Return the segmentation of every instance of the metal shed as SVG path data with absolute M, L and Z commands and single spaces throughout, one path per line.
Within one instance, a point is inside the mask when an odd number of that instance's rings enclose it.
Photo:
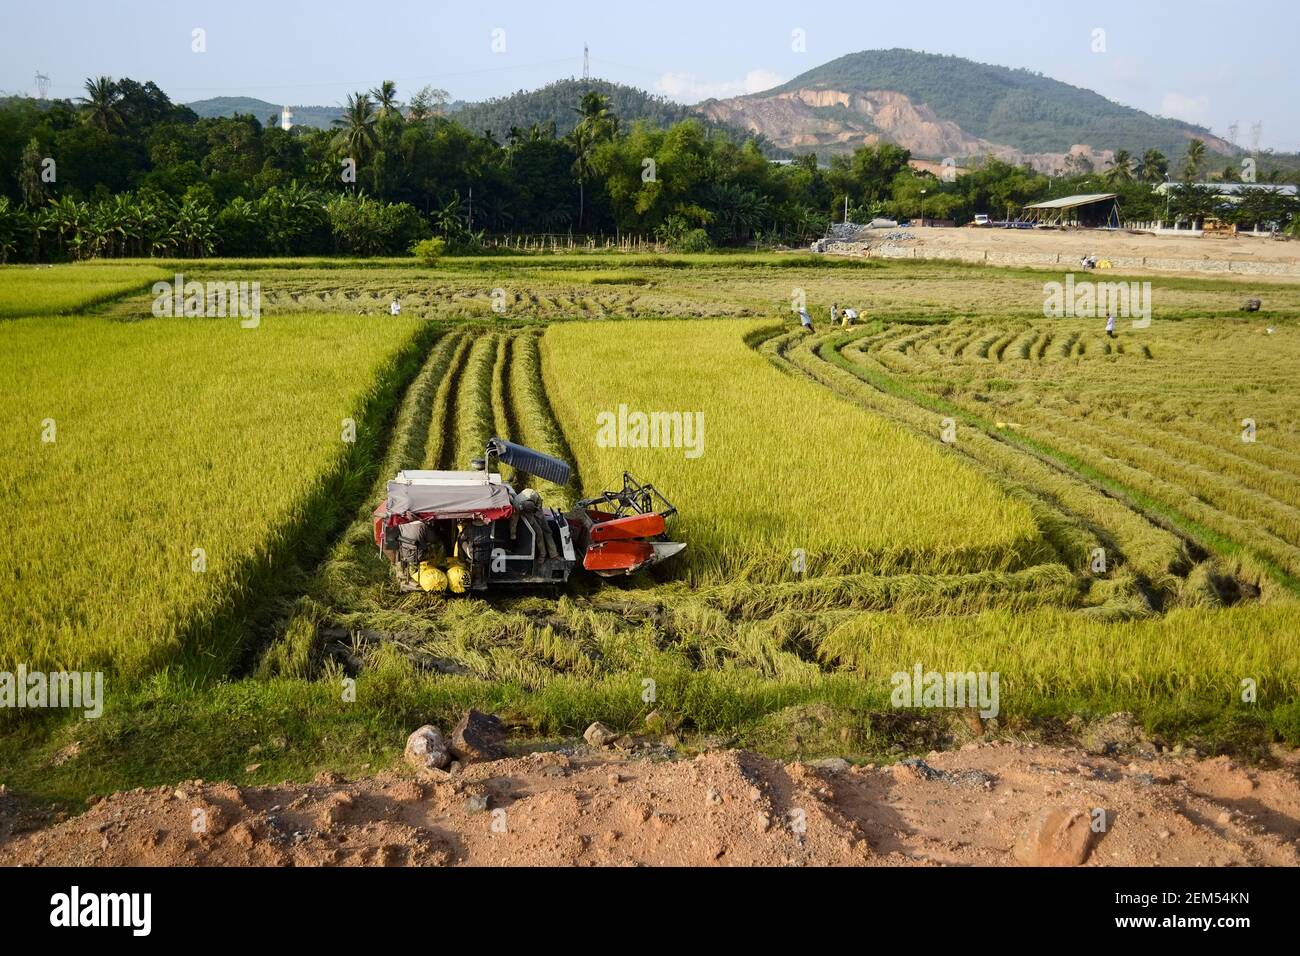
M 1120 212 L 1116 194 L 1110 193 L 1078 194 L 1024 206 L 1026 218 L 1041 225 L 1068 225 L 1118 228 L 1120 224 Z

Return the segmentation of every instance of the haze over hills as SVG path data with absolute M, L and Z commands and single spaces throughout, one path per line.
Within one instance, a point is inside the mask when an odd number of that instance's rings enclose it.
M 601 80 L 568 79 L 478 103 L 451 103 L 447 113 L 475 133 L 489 130 L 502 141 L 511 129 L 554 122 L 559 136 L 571 131 L 578 117 L 573 108 L 587 88 L 605 94 L 625 127 L 640 119 L 661 127 L 694 115 L 735 137 L 745 131 L 759 137 L 769 155 L 815 152 L 822 157 L 849 152 L 863 144 L 888 140 L 909 149 L 919 159 L 964 161 L 989 154 L 1013 163 L 1028 162 L 1044 173 L 1064 169 L 1068 155 L 1086 156 L 1097 169 L 1106 166 L 1116 149 L 1126 149 L 1137 159 L 1146 149 L 1159 149 L 1168 157 L 1182 156 L 1191 138 L 1202 138 L 1208 151 L 1234 157 L 1242 151 L 1202 127 L 1117 104 L 1096 93 L 1029 71 L 977 63 L 960 57 L 893 49 L 852 53 L 814 68 L 771 90 L 687 106 L 627 85 Z M 248 97 L 223 97 L 187 104 L 203 117 L 247 112 L 262 120 L 279 115 L 280 105 Z M 295 124 L 327 129 L 341 111 L 340 106 L 292 106 Z
M 1153 147 L 1171 157 L 1182 155 L 1191 138 L 1202 138 L 1208 150 L 1233 156 L 1238 150 L 1206 129 L 1117 104 L 1096 93 L 1028 71 L 977 63 L 960 57 L 893 49 L 849 54 L 808 71 L 773 90 L 703 103 L 698 108 L 710 118 L 763 133 L 780 147 L 823 154 L 850 152 L 864 142 L 891 141 L 910 149 L 917 158 L 960 160 L 990 153 L 1011 162 L 1028 162 L 1047 173 L 1062 167 L 1068 153 L 1084 154 L 1100 168 L 1119 148 L 1138 156 Z

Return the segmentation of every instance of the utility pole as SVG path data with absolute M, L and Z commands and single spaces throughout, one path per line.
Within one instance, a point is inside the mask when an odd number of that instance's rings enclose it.
M 589 50 L 588 46 L 584 41 L 584 62 L 583 75 L 584 81 L 588 86 L 590 83 L 590 69 Z
M 38 93 L 38 97 L 41 101 L 47 99 L 50 82 L 49 76 L 37 71 L 35 75 L 35 81 Z

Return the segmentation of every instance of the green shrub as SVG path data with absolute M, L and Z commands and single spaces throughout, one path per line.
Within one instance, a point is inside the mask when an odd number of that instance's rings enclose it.
M 696 228 L 688 231 L 672 244 L 674 251 L 688 253 L 698 253 L 710 251 L 713 247 L 707 232 L 701 228 Z
M 435 265 L 444 253 L 446 248 L 446 241 L 441 238 L 428 238 L 414 243 L 411 247 L 411 253 L 424 264 L 430 266 Z

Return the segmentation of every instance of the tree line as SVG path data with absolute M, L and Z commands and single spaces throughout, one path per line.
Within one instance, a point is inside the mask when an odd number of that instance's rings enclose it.
M 1177 169 L 1156 149 L 1136 159 L 1121 149 L 1110 167 L 1097 172 L 1082 158 L 1054 177 L 989 157 L 958 176 L 936 175 L 911 167 L 909 151 L 883 142 L 820 165 L 812 155 L 771 163 L 756 140 L 738 141 L 691 118 L 659 128 L 643 121 L 625 123 L 598 90 L 578 97 L 570 132 L 557 136 L 554 123 L 473 132 L 440 112 L 446 97 L 425 89 L 404 103 L 392 81 L 348 97 L 343 116 L 329 130 L 280 128 L 271 117 L 200 118 L 150 82 L 89 78 L 79 101 L 12 98 L 0 104 L 0 162 L 14 173 L 0 182 L 0 262 L 143 256 L 403 255 L 419 240 L 438 236 L 450 251 L 474 252 L 490 234 L 638 235 L 686 250 L 752 245 L 804 245 L 844 216 L 859 223 L 878 216 L 967 220 L 977 213 L 1013 218 L 1025 203 L 1081 192 L 1117 191 L 1127 220 L 1219 218 L 1288 228 L 1297 225 L 1296 200 L 1265 189 L 1229 205 L 1195 180 L 1211 173 L 1203 142 L 1192 140 Z M 1177 174 L 1180 184 L 1165 198 L 1154 188 Z

